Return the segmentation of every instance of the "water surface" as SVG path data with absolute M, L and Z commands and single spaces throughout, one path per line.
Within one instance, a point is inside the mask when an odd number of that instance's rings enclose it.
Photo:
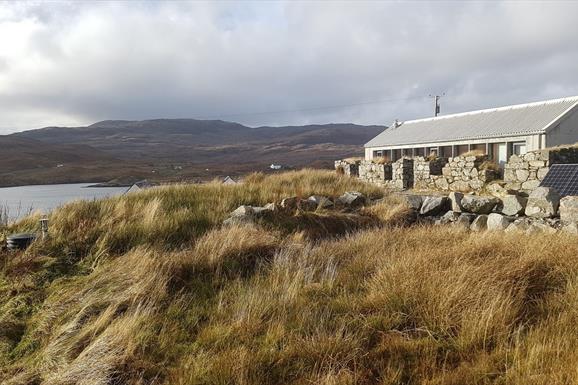
M 9 219 L 14 220 L 25 216 L 32 211 L 40 211 L 46 214 L 53 209 L 71 201 L 99 199 L 124 193 L 129 188 L 125 187 L 86 187 L 92 184 L 81 183 L 83 184 L 70 184 L 36 185 L 0 188 L 0 210 L 7 211 Z

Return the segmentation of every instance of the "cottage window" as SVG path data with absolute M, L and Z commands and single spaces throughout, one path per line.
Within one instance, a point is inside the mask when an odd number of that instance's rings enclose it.
M 526 153 L 526 143 L 524 142 L 517 142 L 513 143 L 513 153 L 516 155 L 522 155 Z

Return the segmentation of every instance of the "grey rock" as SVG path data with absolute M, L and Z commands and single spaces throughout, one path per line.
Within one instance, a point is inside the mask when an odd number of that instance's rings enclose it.
M 402 198 L 403 198 L 410 208 L 414 209 L 419 211 L 422 205 L 423 201 L 423 196 L 414 194 L 400 194 Z
M 548 187 L 539 187 L 530 193 L 525 210 L 525 215 L 536 218 L 547 218 L 555 216 L 557 212 L 560 201 L 560 197 L 558 193 L 555 189 Z
M 527 231 L 530 226 L 530 222 L 528 220 L 524 219 L 525 220 L 515 220 L 514 222 L 510 223 L 508 227 L 505 230 L 505 232 L 523 232 Z
M 422 206 L 420 210 L 420 214 L 426 216 L 432 216 L 440 213 L 441 212 L 445 211 L 448 206 L 449 201 L 447 197 L 443 196 L 426 196 L 423 202 Z
M 453 211 L 454 210 L 448 210 L 440 219 L 440 224 L 448 224 L 454 222 L 459 218 L 460 214 Z
M 342 205 L 354 208 L 359 207 L 364 205 L 366 200 L 364 195 L 362 193 L 353 191 L 354 192 L 347 192 L 342 195 L 338 198 L 337 199 L 337 203 L 341 204 Z
M 314 203 L 317 207 L 322 208 L 329 208 L 333 206 L 334 205 L 330 198 L 324 196 L 318 195 L 313 195 L 308 198 L 308 201 L 310 201 Z
M 528 235 L 539 233 L 546 233 L 551 234 L 556 233 L 556 229 L 543 222 L 532 222 L 529 227 L 526 231 L 526 234 L 530 234 Z
M 505 215 L 511 216 L 518 215 L 523 215 L 527 202 L 527 198 L 515 195 L 507 195 L 502 198 L 502 205 L 501 212 Z
M 450 200 L 451 204 L 451 209 L 455 212 L 459 213 L 463 211 L 462 210 L 461 201 L 464 195 L 465 194 L 463 194 L 459 192 L 453 192 L 449 193 L 448 198 Z
M 268 203 L 263 207 L 266 209 L 270 211 L 278 211 L 279 209 L 279 207 L 274 203 Z
M 462 198 L 461 203 L 463 210 L 469 212 L 479 214 L 489 214 L 497 204 L 497 199 L 492 197 L 483 197 L 471 195 L 467 195 Z
M 529 176 L 529 171 L 526 169 L 517 169 L 516 172 L 516 177 L 518 181 L 523 182 L 527 181 Z
M 522 183 L 521 188 L 525 190 L 533 190 L 539 187 L 540 181 L 536 179 L 537 180 L 529 180 Z
M 252 206 L 245 205 L 241 205 L 231 213 L 231 217 L 243 217 L 250 216 L 254 215 L 255 212 Z
M 488 215 L 482 214 L 482 215 L 478 215 L 474 220 L 470 226 L 470 230 L 477 232 L 486 230 L 487 226 Z
M 504 230 L 510 225 L 511 221 L 506 217 L 500 214 L 496 213 L 492 213 L 488 215 L 487 222 L 487 230 L 494 231 L 502 231 Z
M 455 226 L 460 227 L 467 229 L 469 229 L 471 224 L 475 219 L 477 215 L 470 213 L 461 213 L 454 223 Z
M 578 223 L 578 196 L 566 196 L 560 200 L 559 209 L 560 218 L 563 223 Z

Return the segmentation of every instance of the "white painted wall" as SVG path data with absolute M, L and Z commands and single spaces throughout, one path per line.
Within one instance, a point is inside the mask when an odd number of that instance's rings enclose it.
M 578 108 L 573 108 L 575 109 L 571 112 L 555 126 L 546 133 L 546 147 L 550 147 L 562 145 L 570 145 L 578 142 Z

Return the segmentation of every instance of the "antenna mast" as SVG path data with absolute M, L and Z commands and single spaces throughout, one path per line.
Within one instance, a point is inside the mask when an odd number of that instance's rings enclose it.
M 434 116 L 436 117 L 439 115 L 440 111 L 440 105 L 439 101 L 441 97 L 445 96 L 445 92 L 441 94 L 443 95 L 428 95 L 433 98 L 434 98 Z

